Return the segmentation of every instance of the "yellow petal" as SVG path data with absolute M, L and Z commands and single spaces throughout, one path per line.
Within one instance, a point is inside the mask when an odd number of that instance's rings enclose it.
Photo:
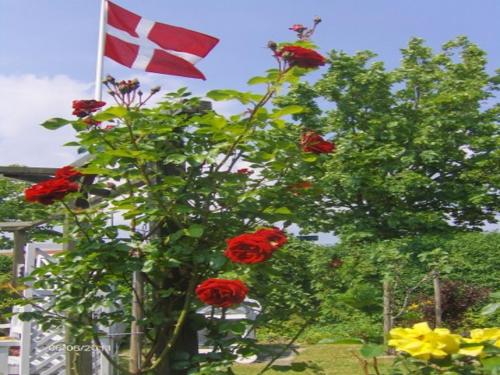
M 426 334 L 432 331 L 427 322 L 422 322 L 413 325 L 413 330 L 423 335 L 424 334 Z
M 470 356 L 479 356 L 482 352 L 484 347 L 482 346 L 474 346 L 476 347 L 471 347 L 461 348 L 458 353 L 463 355 Z

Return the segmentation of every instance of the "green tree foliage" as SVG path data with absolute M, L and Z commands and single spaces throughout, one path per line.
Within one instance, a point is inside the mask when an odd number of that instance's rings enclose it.
M 48 217 L 48 211 L 27 203 L 24 200 L 23 191 L 28 185 L 27 183 L 14 181 L 0 176 L 0 222 L 17 221 L 30 221 L 44 219 Z M 10 236 L 6 233 L 0 231 L 0 249 L 8 249 L 12 248 L 12 241 Z M 43 226 L 34 230 L 30 231 L 31 238 L 38 239 L 43 239 L 45 233 L 47 233 L 48 227 Z
M 334 134 L 338 151 L 324 163 L 324 175 L 318 174 L 316 183 L 322 191 L 322 197 L 313 208 L 304 209 L 304 224 L 327 231 L 333 230 L 347 238 L 370 241 L 462 229 L 479 229 L 485 221 L 495 222 L 495 213 L 498 209 L 499 158 L 498 149 L 498 130 L 500 106 L 494 103 L 495 93 L 499 90 L 498 78 L 487 74 L 485 53 L 463 36 L 446 44 L 439 53 L 435 53 L 420 39 L 412 39 L 402 53 L 402 65 L 392 70 L 387 70 L 381 62 L 372 62 L 375 54 L 364 51 L 352 56 L 340 51 L 331 51 L 329 71 L 313 86 L 300 85 L 283 103 L 311 104 L 314 111 L 294 116 L 312 130 Z M 314 103 L 314 96 L 328 109 L 325 116 L 320 115 Z

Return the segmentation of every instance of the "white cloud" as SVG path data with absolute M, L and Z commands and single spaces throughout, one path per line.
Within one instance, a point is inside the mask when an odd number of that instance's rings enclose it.
M 93 83 L 79 81 L 64 75 L 48 76 L 38 76 L 30 74 L 22 75 L 0 75 L 0 165 L 9 165 L 14 164 L 38 167 L 57 167 L 68 164 L 78 158 L 75 148 L 62 146 L 73 139 L 75 134 L 72 128 L 67 127 L 52 131 L 45 129 L 39 125 L 46 120 L 53 117 L 72 118 L 71 102 L 75 99 L 87 99 L 93 97 Z M 153 105 L 162 99 L 164 93 L 186 86 L 185 81 L 179 78 L 171 77 L 159 94 L 152 99 L 149 105 Z M 214 109 L 224 115 L 229 115 L 241 112 L 244 108 L 237 102 L 213 102 Z M 146 94 L 155 83 L 155 77 L 142 73 L 138 78 Z M 109 104 L 113 104 L 113 100 L 104 92 L 104 98 Z M 204 96 L 200 92 L 194 95 Z
M 0 135 L 0 165 L 18 164 L 32 166 L 56 167 L 70 163 L 77 157 L 74 149 L 61 146 L 74 138 L 74 131 L 68 127 L 50 132 L 39 125 L 50 117 L 60 117 L 71 118 L 71 103 L 73 99 L 83 99 L 92 97 L 92 84 L 80 82 L 63 75 L 59 75 L 51 77 L 43 77 L 32 75 L 6 76 L 0 75 Z

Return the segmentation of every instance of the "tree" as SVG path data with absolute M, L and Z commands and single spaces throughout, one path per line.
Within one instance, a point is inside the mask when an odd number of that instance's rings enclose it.
M 28 185 L 28 184 L 7 179 L 8 178 L 0 177 L 0 222 L 19 221 L 29 221 L 42 220 L 48 217 L 48 212 L 44 209 L 40 209 L 40 207 L 35 207 L 25 202 L 23 195 L 23 191 Z M 4 232 L 0 231 L 0 249 L 11 249 L 13 244 L 11 238 Z M 43 239 L 49 228 L 42 226 L 30 231 L 31 238 L 36 239 Z
M 463 230 L 480 230 L 485 222 L 494 223 L 499 202 L 498 191 L 499 176 L 498 131 L 500 107 L 494 100 L 500 84 L 499 76 L 490 76 L 487 72 L 485 53 L 463 36 L 445 44 L 440 52 L 435 54 L 419 39 L 412 39 L 402 53 L 401 66 L 388 71 L 381 62 L 370 62 L 376 54 L 366 51 L 352 55 L 337 51 L 330 52 L 330 70 L 314 85 L 300 84 L 281 103 L 285 105 L 298 104 L 308 106 L 312 111 L 294 115 L 295 119 L 314 131 L 334 134 L 338 151 L 321 164 L 316 161 L 313 165 L 316 170 L 314 184 L 321 194 L 312 206 L 301 207 L 303 227 L 313 230 L 333 231 L 349 242 L 374 242 L 430 234 L 440 235 Z M 310 164 L 304 163 L 303 169 L 311 168 Z M 327 106 L 324 116 L 320 109 Z

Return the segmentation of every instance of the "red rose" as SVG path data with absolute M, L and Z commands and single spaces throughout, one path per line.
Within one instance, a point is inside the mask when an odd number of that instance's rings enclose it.
M 325 64 L 326 60 L 322 55 L 311 49 L 306 48 L 297 46 L 284 46 L 277 52 L 277 56 L 281 57 L 287 61 L 291 66 L 298 66 L 304 68 L 316 68 Z
M 46 205 L 54 204 L 54 201 L 63 199 L 67 194 L 78 191 L 80 185 L 65 178 L 55 178 L 53 179 L 47 180 L 36 184 L 25 190 L 25 200 L 29 202 L 36 202 Z
M 66 166 L 61 168 L 60 168 L 56 171 L 55 176 L 55 178 L 60 178 L 67 179 L 72 181 L 81 176 L 82 176 L 82 173 L 80 172 L 72 166 Z
M 318 134 L 314 132 L 307 132 L 302 135 L 301 140 L 301 147 L 304 152 L 310 152 L 319 154 L 322 153 L 332 153 L 335 149 L 335 144 L 331 142 L 325 140 Z
M 265 229 L 256 230 L 255 235 L 256 236 L 262 237 L 266 239 L 266 241 L 270 242 L 273 247 L 274 251 L 275 250 L 284 245 L 288 241 L 285 233 L 281 230 L 277 228 L 269 228 Z
M 242 169 L 238 169 L 237 172 L 239 174 L 249 175 L 254 173 L 254 171 L 248 168 L 240 168 Z
M 195 291 L 199 299 L 206 304 L 218 307 L 227 308 L 242 303 L 248 292 L 247 286 L 242 282 L 238 280 L 232 280 L 212 278 L 206 280 L 197 286 Z
M 246 233 L 227 240 L 227 247 L 224 254 L 228 258 L 233 262 L 247 264 L 253 264 L 262 262 L 270 258 L 274 249 L 274 247 L 269 240 L 262 236 L 254 234 Z
M 73 115 L 74 115 L 80 118 L 85 117 L 96 111 L 100 108 L 104 106 L 106 103 L 102 101 L 90 100 L 74 100 L 72 104 L 73 110 Z

